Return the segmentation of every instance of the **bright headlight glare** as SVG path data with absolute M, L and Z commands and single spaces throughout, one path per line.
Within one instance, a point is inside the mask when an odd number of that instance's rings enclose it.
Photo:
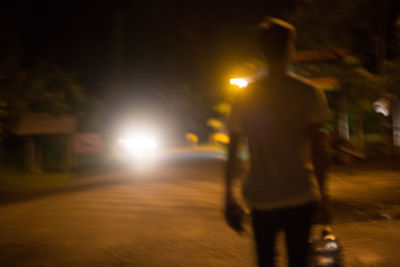
M 125 151 L 128 152 L 135 154 L 140 154 L 156 150 L 158 146 L 158 144 L 155 138 L 151 136 L 141 135 L 135 135 L 133 136 L 121 139 L 118 140 L 118 142 Z

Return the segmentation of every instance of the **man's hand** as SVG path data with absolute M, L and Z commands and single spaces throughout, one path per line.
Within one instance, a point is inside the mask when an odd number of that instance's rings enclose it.
M 244 231 L 243 224 L 243 220 L 245 213 L 241 206 L 234 200 L 230 198 L 226 200 L 225 205 L 225 218 L 229 226 L 235 230 L 236 232 L 240 233 Z

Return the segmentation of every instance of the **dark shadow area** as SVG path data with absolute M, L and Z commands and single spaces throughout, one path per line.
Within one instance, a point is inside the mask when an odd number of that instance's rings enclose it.
M 2 252 L 0 255 L 0 261 L 2 264 L 2 266 L 21 266 L 25 262 L 29 260 L 33 260 L 38 259 L 41 257 L 46 257 L 48 253 L 46 248 L 42 246 L 37 246 L 37 244 L 33 244 L 9 243 L 4 243 L 0 248 Z
M 374 221 L 387 220 L 400 219 L 400 215 L 399 213 L 382 210 L 383 203 L 377 203 L 374 205 L 370 205 L 366 203 L 349 203 L 333 198 L 331 204 L 333 215 L 333 223 L 336 224 L 348 223 L 361 222 Z M 391 204 L 400 204 L 400 199 L 397 199 L 396 203 Z
M 335 164 L 330 167 L 334 171 L 339 171 L 351 173 L 353 172 L 373 170 L 381 170 L 396 171 L 400 171 L 400 158 L 398 157 L 386 157 L 388 158 L 384 158 L 377 160 L 367 160 L 357 161 L 350 164 Z

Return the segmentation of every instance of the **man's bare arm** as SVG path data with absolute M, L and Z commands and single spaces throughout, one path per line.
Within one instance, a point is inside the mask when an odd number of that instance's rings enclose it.
M 237 169 L 237 165 L 238 161 L 237 155 L 240 137 L 239 133 L 234 133 L 230 132 L 230 138 L 227 167 L 226 168 L 225 182 L 226 186 L 225 193 L 225 218 L 229 226 L 239 233 L 244 230 L 243 225 L 243 218 L 244 212 L 241 206 L 238 204 L 233 195 L 233 181 L 235 177 Z
M 314 171 L 318 182 L 321 195 L 323 201 L 328 199 L 326 189 L 326 175 L 329 164 L 330 159 L 329 152 L 329 145 L 327 135 L 325 132 L 321 131 L 321 126 L 319 123 L 311 125 L 311 133 L 312 155 L 312 160 L 314 167 Z
M 226 201 L 230 201 L 233 200 L 233 189 L 232 182 L 235 176 L 237 170 L 237 166 L 238 160 L 237 155 L 240 137 L 240 134 L 239 134 L 235 132 L 231 132 L 230 135 L 230 141 L 228 149 L 228 159 L 226 168 L 225 179 L 225 193 Z

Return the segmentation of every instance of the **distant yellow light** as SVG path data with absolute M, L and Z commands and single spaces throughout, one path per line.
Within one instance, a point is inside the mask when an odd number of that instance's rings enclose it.
M 213 118 L 211 118 L 207 120 L 207 125 L 215 129 L 221 129 L 225 127 L 225 124 L 220 120 Z M 230 112 L 230 109 L 229 112 L 227 114 L 231 113 Z
M 187 138 L 185 139 L 195 144 L 199 143 L 198 142 L 198 138 L 197 135 L 196 135 L 193 133 L 186 133 L 185 137 Z
M 248 83 L 248 81 L 246 79 L 242 78 L 233 78 L 235 79 L 230 79 L 230 84 L 238 86 L 239 88 L 243 88 L 247 87 Z
M 229 136 L 227 134 L 218 132 L 216 133 L 211 134 L 211 140 L 215 142 L 219 142 L 223 144 L 229 144 L 230 140 Z

